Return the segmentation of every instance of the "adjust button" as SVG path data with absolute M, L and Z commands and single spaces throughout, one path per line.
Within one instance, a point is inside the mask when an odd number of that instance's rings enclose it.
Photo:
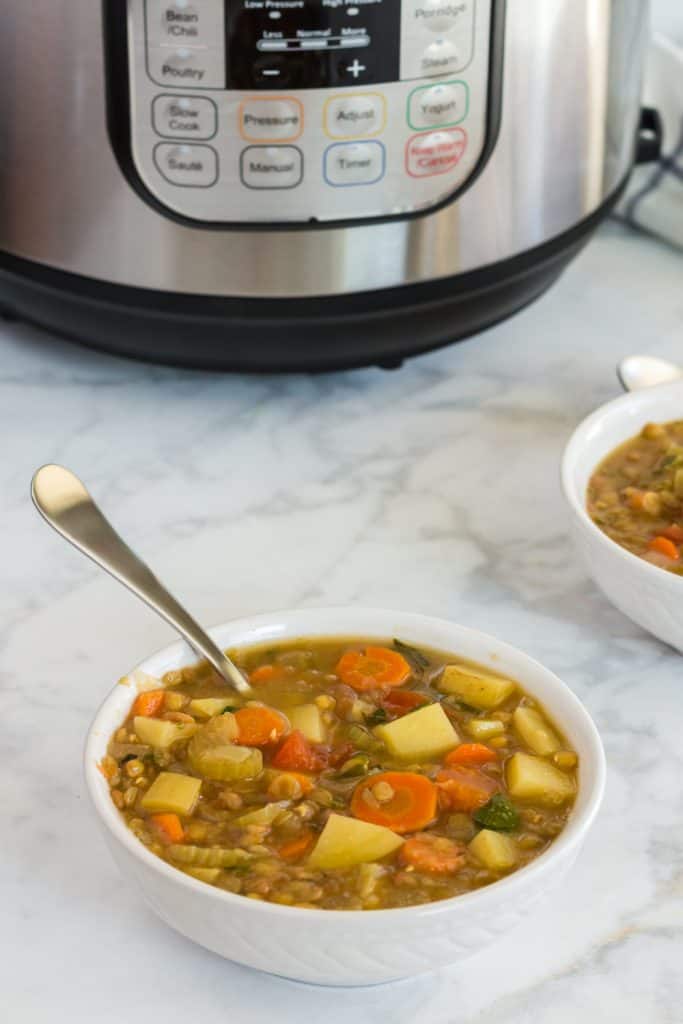
M 218 178 L 218 155 L 211 147 L 203 145 L 178 145 L 170 143 L 159 143 L 154 149 L 154 162 L 164 178 L 172 184 L 183 187 L 208 188 L 215 184 Z
M 326 150 L 324 160 L 324 177 L 328 184 L 339 187 L 374 184 L 382 179 L 385 173 L 386 155 L 384 145 L 375 141 L 368 142 L 340 143 L 332 145 Z
M 211 139 L 217 133 L 218 115 L 216 104 L 206 97 L 161 95 L 153 101 L 153 125 L 156 132 L 163 137 L 205 140 Z
M 243 184 L 252 189 L 289 189 L 298 186 L 303 178 L 303 154 L 296 146 L 248 146 L 242 153 L 240 159 L 240 173 Z
M 244 139 L 252 141 L 275 142 L 296 140 L 303 132 L 303 107 L 301 101 L 288 97 L 254 97 L 243 101 L 239 108 L 239 130 Z
M 409 97 L 408 108 L 408 120 L 410 127 L 417 130 L 455 125 L 465 118 L 468 112 L 469 94 L 468 86 L 464 82 L 454 81 L 419 87 L 413 90 Z
M 354 95 L 330 97 L 325 104 L 325 130 L 331 138 L 371 137 L 380 134 L 386 123 L 386 100 L 380 93 L 359 93 Z
M 450 131 L 439 131 L 413 136 L 408 142 L 406 148 L 406 172 L 413 177 L 427 177 L 447 173 L 456 167 L 464 153 L 467 145 L 467 134 L 461 127 Z

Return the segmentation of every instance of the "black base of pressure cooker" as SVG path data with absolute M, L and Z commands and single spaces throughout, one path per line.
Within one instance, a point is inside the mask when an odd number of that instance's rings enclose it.
M 463 339 L 508 317 L 539 297 L 556 279 L 618 199 L 623 186 L 605 204 L 571 230 L 519 256 L 473 272 L 431 282 L 372 292 L 310 299 L 250 299 L 195 296 L 113 285 L 59 271 L 0 252 L 0 315 L 21 319 L 92 347 L 133 358 L 187 367 L 253 372 L 324 371 L 372 365 L 394 368 L 405 358 Z

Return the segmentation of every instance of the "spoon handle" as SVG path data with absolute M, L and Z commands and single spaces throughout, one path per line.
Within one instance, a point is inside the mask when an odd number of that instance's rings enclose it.
M 120 537 L 102 513 L 81 481 L 70 471 L 58 465 L 46 465 L 37 471 L 33 479 L 31 491 L 34 504 L 45 520 L 66 539 L 134 593 L 178 631 L 197 653 L 203 658 L 232 686 L 240 692 L 249 693 L 250 688 L 239 670 Z

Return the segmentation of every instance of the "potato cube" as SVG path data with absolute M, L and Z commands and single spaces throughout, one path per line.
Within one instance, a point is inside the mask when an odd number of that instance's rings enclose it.
M 509 870 L 516 865 L 518 858 L 518 849 L 515 841 L 511 837 L 489 829 L 482 829 L 469 844 L 468 850 L 490 871 L 500 872 Z
M 143 797 L 140 804 L 143 810 L 155 813 L 162 812 L 171 812 L 183 815 L 188 815 L 192 814 L 200 794 L 201 780 L 196 778 L 171 772 L 162 772 L 157 777 Z
M 309 741 L 316 743 L 324 743 L 326 736 L 325 726 L 322 717 L 320 708 L 314 704 L 305 704 L 288 709 L 287 713 L 292 729 L 300 731 Z
M 403 843 L 403 839 L 388 828 L 337 814 L 331 814 L 307 862 L 311 868 L 323 870 L 348 867 L 381 859 L 396 850 Z
M 505 701 L 516 689 L 515 681 L 461 665 L 450 665 L 445 667 L 438 684 L 439 690 L 455 697 L 477 709 L 486 710 L 495 708 Z
M 486 720 L 473 718 L 465 726 L 467 732 L 475 739 L 482 742 L 505 733 L 505 728 L 503 722 L 496 720 Z
M 235 700 L 230 698 L 203 698 L 190 701 L 189 708 L 190 713 L 204 719 L 209 719 L 224 712 L 226 708 L 235 706 Z
M 530 707 L 520 706 L 515 711 L 513 715 L 513 724 L 522 741 L 535 753 L 542 756 L 548 756 L 561 749 L 562 745 L 556 734 L 541 714 L 536 710 Z
M 148 744 L 158 749 L 166 749 L 178 740 L 190 738 L 196 731 L 198 727 L 196 724 L 187 722 L 173 722 L 151 717 L 138 716 L 134 717 L 134 731 L 142 743 Z
M 509 794 L 515 798 L 533 800 L 548 806 L 558 806 L 575 796 L 575 785 L 571 777 L 548 762 L 538 757 L 519 752 L 511 757 L 507 765 L 506 775 Z
M 443 709 L 438 703 L 433 703 L 389 723 L 378 726 L 374 730 L 374 734 L 383 741 L 391 754 L 399 760 L 414 762 L 439 758 L 459 744 L 460 738 Z

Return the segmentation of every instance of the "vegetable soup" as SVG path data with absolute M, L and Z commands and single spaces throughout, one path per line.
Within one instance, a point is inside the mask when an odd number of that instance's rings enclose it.
M 170 672 L 160 681 L 147 677 L 125 721 L 113 736 L 101 765 L 114 801 L 132 832 L 150 851 L 195 879 L 249 898 L 300 907 L 349 910 L 393 908 L 457 896 L 489 884 L 538 857 L 564 828 L 575 798 L 577 759 L 557 726 L 517 682 L 450 655 L 393 642 L 326 638 L 230 652 L 251 683 L 252 695 L 230 693 L 206 664 Z
M 681 547 L 683 540 L 683 420 L 664 424 L 647 424 L 640 433 L 620 446 L 604 459 L 588 483 L 588 512 L 597 526 L 619 545 L 650 562 L 673 573 L 682 574 Z

